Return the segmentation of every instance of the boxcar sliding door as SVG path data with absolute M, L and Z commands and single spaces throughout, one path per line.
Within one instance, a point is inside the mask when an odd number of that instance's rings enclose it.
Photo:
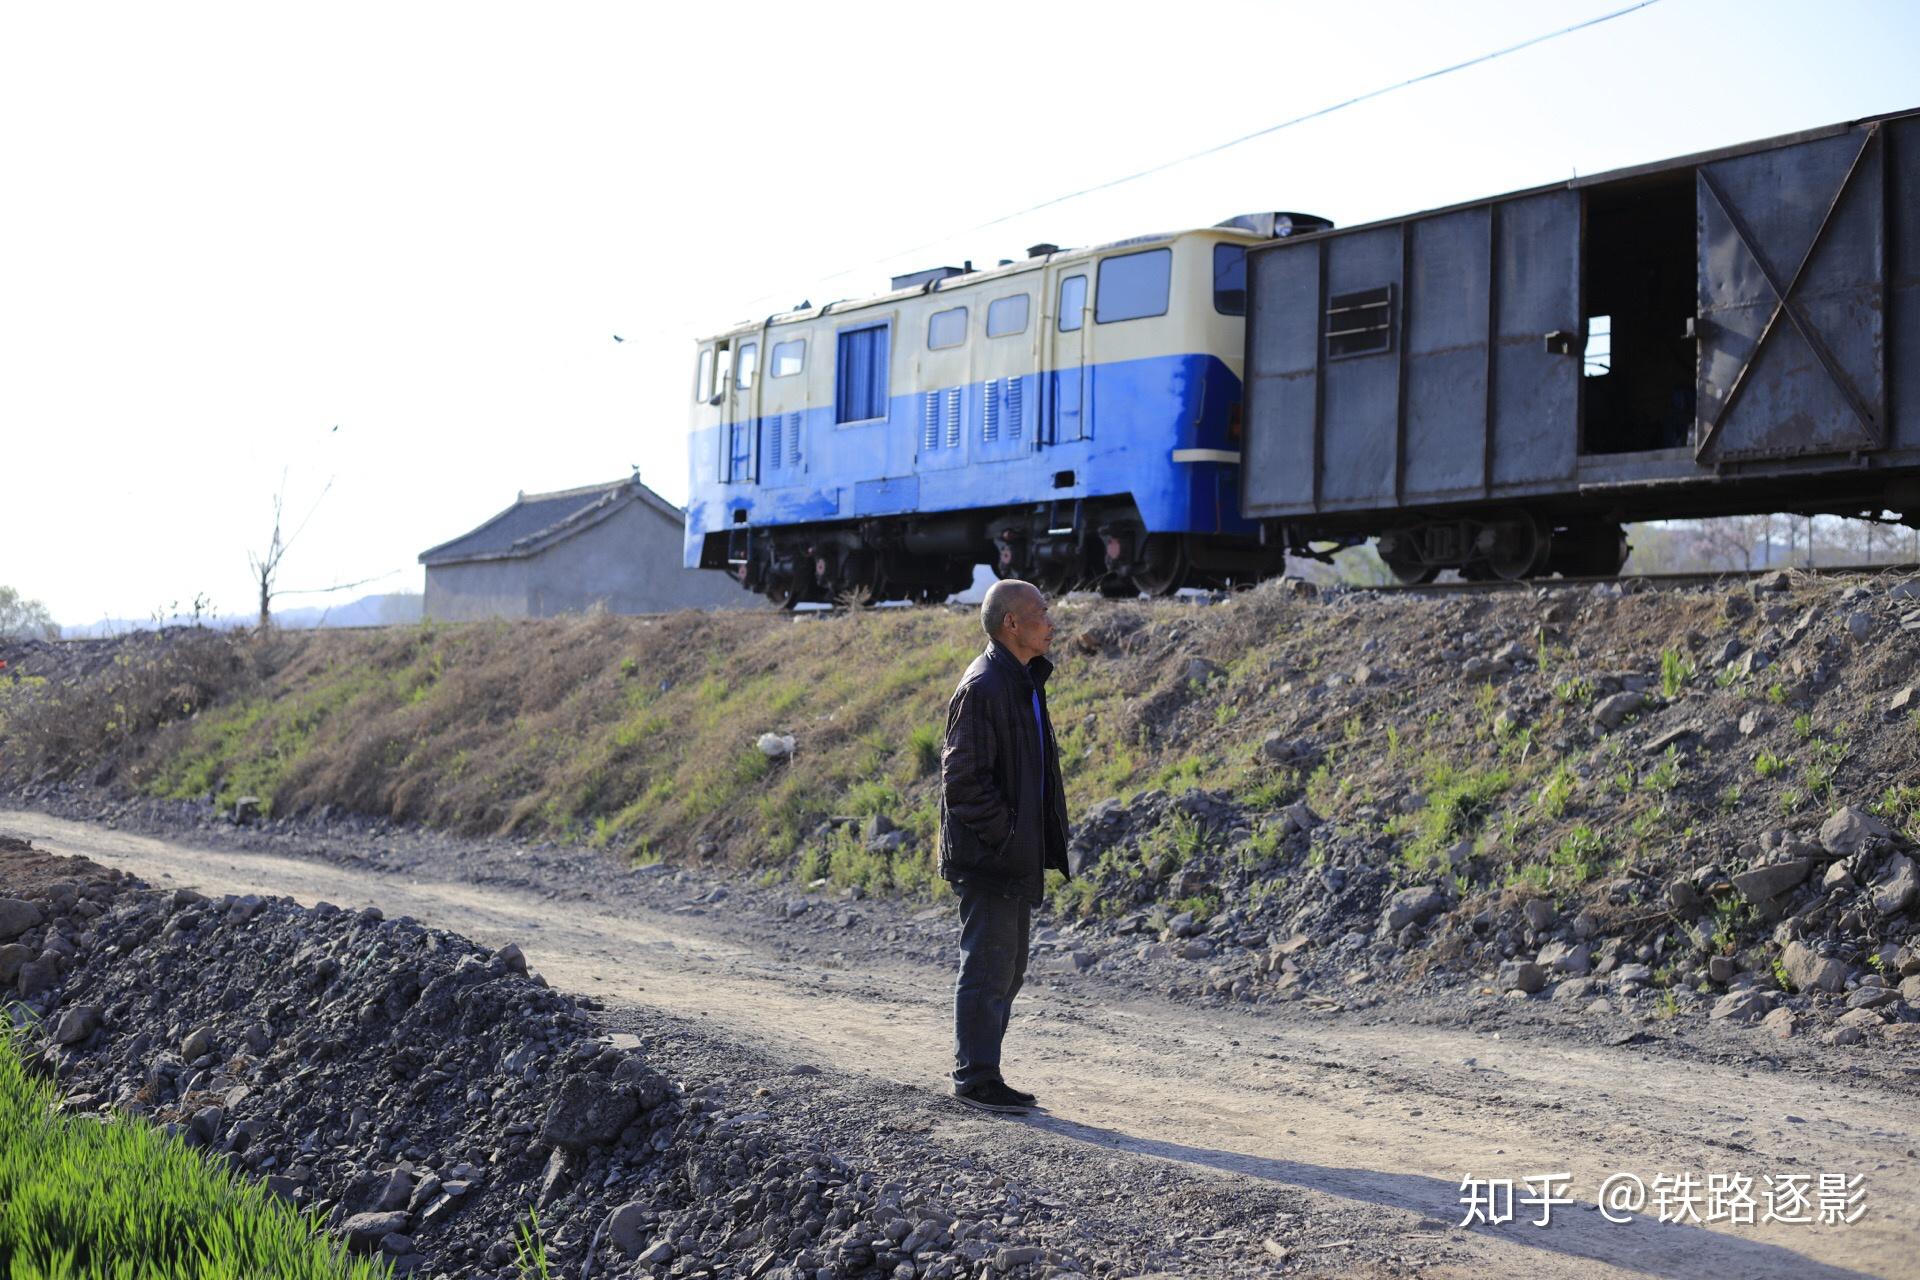
M 1701 462 L 1869 451 L 1885 446 L 1886 399 L 1884 314 L 1887 246 L 1883 129 L 1877 122 L 1824 138 L 1737 156 L 1700 166 L 1697 173 L 1699 295 L 1696 450 Z

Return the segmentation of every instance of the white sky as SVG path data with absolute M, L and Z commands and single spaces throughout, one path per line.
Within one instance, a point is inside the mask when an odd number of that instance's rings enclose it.
M 1116 3 L 777 4 L 5 5 L 0 23 L 0 577 L 72 624 L 135 616 L 206 593 L 224 613 L 252 607 L 247 551 L 264 546 L 283 468 L 291 517 L 314 511 L 281 576 L 295 590 L 389 574 L 337 598 L 421 587 L 417 552 L 463 532 L 528 491 L 641 476 L 669 499 L 683 500 L 693 339 L 726 323 L 796 303 L 876 292 L 891 270 L 1017 256 L 1031 242 L 1090 243 L 1262 209 L 1305 209 L 1348 223 L 1920 104 L 1920 5 L 1908 0 L 1675 0 L 1133 183 L 974 234 L 947 233 L 1624 5 L 1628 0 L 1322 3 L 1223 0 L 1197 7 Z M 938 239 L 900 261 L 875 260 Z

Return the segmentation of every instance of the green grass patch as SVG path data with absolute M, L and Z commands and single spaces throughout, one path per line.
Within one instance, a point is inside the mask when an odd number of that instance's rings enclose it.
M 326 1238 L 319 1222 L 136 1116 L 108 1121 L 56 1111 L 56 1088 L 27 1072 L 20 1058 L 20 1035 L 0 1033 L 0 1257 L 9 1258 L 12 1277 L 228 1280 L 265 1276 L 295 1280 L 367 1280 L 392 1274 L 389 1265 L 348 1258 L 343 1244 Z
M 1438 863 L 1449 847 L 1476 831 L 1498 797 L 1512 785 L 1512 772 L 1506 768 L 1461 768 L 1442 761 L 1430 762 L 1426 778 L 1426 806 L 1411 817 L 1411 835 L 1402 845 L 1401 858 L 1414 873 L 1422 873 Z

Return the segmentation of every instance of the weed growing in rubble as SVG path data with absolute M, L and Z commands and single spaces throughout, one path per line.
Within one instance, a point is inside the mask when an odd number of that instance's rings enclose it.
M 1774 705 L 1783 705 L 1787 700 L 1789 695 L 1786 687 L 1783 682 L 1775 681 L 1768 686 L 1765 692 L 1766 700 Z
M 516 1245 L 516 1265 L 523 1280 L 549 1280 L 550 1272 L 544 1243 L 541 1237 L 537 1209 L 528 1208 L 528 1221 L 518 1225 L 518 1241 Z
M 1791 994 L 1795 989 L 1783 960 L 1777 957 L 1772 960 L 1770 967 L 1771 974 L 1777 986 L 1781 991 Z
M 1679 784 L 1682 777 L 1682 765 L 1677 749 L 1670 746 L 1658 765 L 1644 776 L 1641 783 L 1644 787 L 1663 793 L 1671 793 Z
M 1550 865 L 1557 871 L 1564 871 L 1573 884 L 1583 884 L 1593 878 L 1598 863 L 1605 853 L 1605 843 L 1603 837 L 1587 824 L 1579 824 L 1559 842 L 1549 856 Z
M 1460 769 L 1438 760 L 1428 766 L 1426 782 L 1427 805 L 1410 817 L 1411 837 L 1402 847 L 1401 856 L 1409 870 L 1419 874 L 1437 863 L 1452 844 L 1472 834 L 1489 812 L 1493 803 L 1513 782 L 1509 769 Z
M 1869 804 L 1869 810 L 1897 828 L 1904 829 L 1910 834 L 1920 830 L 1920 785 L 1898 784 L 1888 786 L 1877 800 Z
M 1770 779 L 1791 767 L 1791 761 L 1774 753 L 1770 750 L 1763 749 L 1754 759 L 1754 767 L 1757 774 L 1764 779 Z
M 1743 926 L 1751 916 L 1750 909 L 1745 904 L 1729 898 L 1716 903 L 1713 910 L 1713 928 L 1709 939 L 1718 954 L 1731 955 L 1737 949 Z
M 1584 677 L 1573 677 L 1554 685 L 1553 694 L 1559 701 L 1582 705 L 1593 702 L 1596 692 L 1596 687 L 1592 681 Z
M 17 1276 L 135 1275 L 161 1280 L 213 1277 L 272 1276 L 298 1280 L 371 1280 L 392 1275 L 389 1265 L 347 1258 L 343 1244 L 326 1238 L 318 1221 L 267 1192 L 263 1184 L 239 1176 L 139 1117 L 108 1120 L 60 1112 L 56 1087 L 27 1071 L 23 1062 L 24 1031 L 0 1030 L 0 1246 Z
M 1663 696 L 1668 700 L 1675 698 L 1695 674 L 1695 667 L 1678 649 L 1669 648 L 1663 650 L 1661 656 L 1661 685 Z
M 1564 764 L 1558 765 L 1538 791 L 1537 806 L 1542 814 L 1550 819 L 1557 819 L 1564 815 L 1578 782 L 1577 775 Z
M 1742 787 L 1737 783 L 1732 783 L 1722 789 L 1718 796 L 1719 806 L 1723 812 L 1732 813 L 1738 809 L 1742 796 Z

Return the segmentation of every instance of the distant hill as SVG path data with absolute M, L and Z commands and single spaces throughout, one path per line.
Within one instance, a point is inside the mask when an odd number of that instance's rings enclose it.
M 290 629 L 307 629 L 418 623 L 423 615 L 423 596 L 418 593 L 389 593 L 366 596 L 345 604 L 275 610 L 273 617 L 278 626 Z M 104 619 L 92 623 L 62 626 L 62 635 L 69 637 L 99 637 L 155 628 L 156 621 L 152 616 L 139 619 Z M 255 613 L 218 615 L 200 620 L 204 625 L 222 629 L 250 628 L 257 620 Z M 191 622 L 184 614 L 159 620 L 169 625 Z

